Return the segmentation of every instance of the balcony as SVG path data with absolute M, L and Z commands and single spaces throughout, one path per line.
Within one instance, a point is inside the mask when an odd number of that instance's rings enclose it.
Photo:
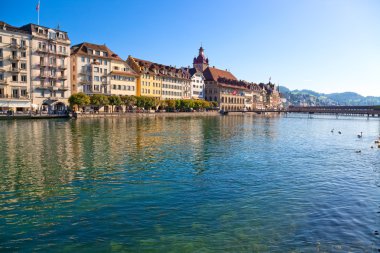
M 66 70 L 67 68 L 67 66 L 63 65 L 57 66 L 57 68 L 61 70 Z
M 57 50 L 56 54 L 60 56 L 68 57 L 68 53 L 66 52 L 58 52 Z
M 21 48 L 20 47 L 20 45 L 16 43 L 10 43 L 9 46 L 10 48 L 15 49 Z
M 11 72 L 17 73 L 21 71 L 20 70 L 18 67 L 10 67 L 9 70 Z
M 8 85 L 9 84 L 7 80 L 5 79 L 1 79 L 0 81 L 0 85 Z
M 21 73 L 22 72 L 26 72 L 28 70 L 24 68 L 20 68 Z
M 66 75 L 62 75 L 58 77 L 59 79 L 63 80 L 67 80 L 67 76 Z
M 41 68 L 42 67 L 43 68 L 48 66 L 48 64 L 44 62 L 40 62 L 40 64 L 36 64 L 38 65 L 36 66 Z
M 55 63 L 51 64 L 52 63 L 48 64 L 48 67 L 51 68 L 57 68 L 57 65 Z
M 48 53 L 48 49 L 46 48 L 37 48 L 36 51 L 37 53 L 41 53 L 45 54 Z
M 11 55 L 10 57 L 9 55 L 9 60 L 12 61 L 19 61 L 20 59 L 20 57 L 19 56 Z
M 45 79 L 49 76 L 45 73 L 40 73 L 39 77 L 41 78 L 39 79 Z
M 51 79 L 55 79 L 54 80 L 58 78 L 56 75 L 49 75 L 50 80 Z

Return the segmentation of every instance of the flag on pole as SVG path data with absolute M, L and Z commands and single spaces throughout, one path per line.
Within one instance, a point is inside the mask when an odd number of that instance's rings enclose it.
M 39 11 L 40 7 L 40 2 L 39 0 L 36 7 L 36 11 Z

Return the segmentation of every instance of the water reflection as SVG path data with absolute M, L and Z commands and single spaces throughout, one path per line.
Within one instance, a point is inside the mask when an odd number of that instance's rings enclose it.
M 252 251 L 256 252 L 325 251 L 344 252 L 358 247 L 362 249 L 374 243 L 375 239 L 369 231 L 379 229 L 373 221 L 377 219 L 378 204 L 379 152 L 369 147 L 380 130 L 379 122 L 374 121 L 350 121 L 257 117 L 246 115 L 223 117 L 196 117 L 174 118 L 169 117 L 69 120 L 0 121 L 0 173 L 0 251 L 8 247 L 17 250 L 30 249 L 44 251 L 64 250 L 69 251 L 95 250 L 104 251 Z M 345 135 L 331 135 L 330 128 L 343 129 Z M 362 131 L 366 133 L 360 141 L 356 137 L 356 133 Z M 358 148 L 362 149 L 360 156 L 353 151 Z

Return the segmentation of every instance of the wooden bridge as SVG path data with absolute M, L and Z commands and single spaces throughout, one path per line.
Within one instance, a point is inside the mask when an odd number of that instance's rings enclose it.
M 313 114 L 317 114 L 336 115 L 357 116 L 376 117 L 380 117 L 380 106 L 309 106 L 305 107 L 297 106 L 291 106 L 287 108 L 279 110 L 277 109 L 265 109 L 259 110 L 241 111 L 225 111 L 220 113 L 224 114 L 228 114 L 230 112 L 234 112 L 249 113 L 251 112 L 259 114 L 272 113 L 282 113 L 286 114 L 291 113 L 300 113 L 312 115 Z

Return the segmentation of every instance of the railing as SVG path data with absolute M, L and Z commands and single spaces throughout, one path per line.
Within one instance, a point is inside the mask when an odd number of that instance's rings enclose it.
M 67 68 L 67 66 L 63 65 L 58 66 L 56 67 L 62 70 L 66 70 Z
M 62 76 L 57 77 L 62 80 L 67 80 L 67 76 L 66 75 L 62 75 Z
M 11 55 L 10 57 L 9 55 L 9 60 L 18 61 L 20 60 L 20 57 L 18 56 Z
M 16 43 L 10 43 L 9 46 L 10 48 L 17 49 L 21 46 L 20 45 Z
M 39 76 L 41 78 L 46 78 L 49 76 L 45 73 L 40 73 Z
M 10 67 L 9 70 L 11 72 L 19 72 L 19 68 L 15 67 Z
M 46 48 L 37 48 L 37 50 L 36 51 L 40 53 L 48 53 L 48 49 Z
M 1 79 L 0 82 L 0 84 L 5 85 L 9 84 L 8 83 L 8 81 L 3 79 Z

